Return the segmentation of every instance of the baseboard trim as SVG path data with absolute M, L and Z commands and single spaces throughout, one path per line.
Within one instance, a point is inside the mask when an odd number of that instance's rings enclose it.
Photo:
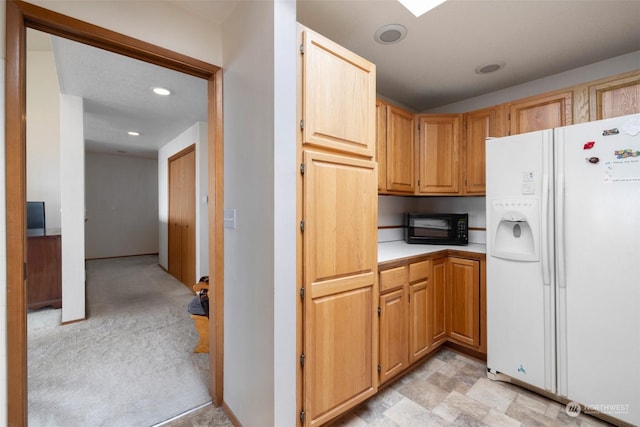
M 76 319 L 68 321 L 61 322 L 61 325 L 67 325 L 79 322 L 85 321 L 87 319 L 84 317 L 82 318 Z
M 236 416 L 226 402 L 226 401 L 223 400 L 222 404 L 222 408 L 231 422 L 235 427 L 242 427 L 242 425 Z

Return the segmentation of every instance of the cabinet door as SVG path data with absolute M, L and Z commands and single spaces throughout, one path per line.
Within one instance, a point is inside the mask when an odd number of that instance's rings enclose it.
M 378 325 L 377 312 L 378 300 L 377 277 L 377 178 L 375 162 L 304 150 L 303 156 L 305 170 L 303 180 L 303 211 L 304 229 L 302 236 L 304 304 L 303 311 L 305 365 L 303 369 L 303 399 L 308 425 L 320 425 L 375 394 L 377 389 Z
M 429 194 L 457 194 L 460 189 L 459 184 L 460 176 L 459 155 L 460 139 L 460 115 L 421 115 L 419 119 L 419 169 L 418 192 Z
M 409 265 L 409 343 L 409 362 L 413 363 L 429 352 L 431 348 L 431 332 L 429 326 L 429 320 L 431 308 L 432 290 L 430 281 L 431 265 L 430 261 L 422 261 L 413 263 Z
M 431 332 L 433 345 L 437 345 L 446 340 L 447 336 L 447 331 L 445 321 L 445 288 L 446 278 L 446 258 L 440 258 L 433 261 L 432 272 L 432 281 L 433 285 L 432 298 L 432 307 L 430 320 L 431 322 Z
M 481 195 L 485 194 L 485 142 L 487 137 L 499 137 L 503 135 L 501 123 L 502 119 L 502 108 L 498 106 L 467 113 L 465 115 L 465 132 L 464 155 L 464 193 L 468 194 Z
M 302 63 L 303 143 L 305 147 L 316 146 L 331 150 L 370 158 L 374 158 L 376 135 L 375 123 L 376 115 L 375 109 L 376 93 L 376 66 L 369 62 L 313 31 L 306 29 L 302 33 L 303 43 Z
M 448 288 L 447 292 L 448 296 L 448 323 L 447 328 L 449 337 L 459 343 L 474 347 L 479 347 L 480 325 L 479 300 L 480 287 L 479 276 L 479 261 L 459 258 L 450 257 L 448 261 Z
M 386 175 L 387 165 L 387 104 L 380 100 L 376 100 L 376 159 L 378 166 L 378 192 L 386 192 L 387 173 Z
M 380 296 L 379 341 L 379 379 L 381 384 L 407 368 L 409 362 L 408 357 L 408 349 L 407 338 L 408 334 L 407 319 L 407 297 L 405 289 L 400 289 Z
M 590 112 L 590 118 L 592 121 L 632 114 L 640 113 L 640 74 L 622 78 L 618 78 L 589 86 Z
M 540 96 L 531 97 L 508 104 L 509 111 L 510 131 L 511 135 L 559 127 L 572 124 L 572 91 L 566 91 L 564 92 L 558 92 Z
M 392 105 L 387 105 L 387 139 L 386 143 L 387 153 L 386 189 L 389 191 L 413 193 L 415 189 L 414 154 L 414 114 L 401 109 Z

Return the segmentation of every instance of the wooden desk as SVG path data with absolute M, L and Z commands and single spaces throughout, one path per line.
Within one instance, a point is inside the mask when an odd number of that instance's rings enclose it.
M 27 291 L 27 309 L 31 310 L 49 306 L 56 308 L 61 308 L 62 303 L 61 276 L 61 236 L 59 231 L 52 231 L 46 234 L 28 233 L 27 242 L 27 279 L 26 283 Z

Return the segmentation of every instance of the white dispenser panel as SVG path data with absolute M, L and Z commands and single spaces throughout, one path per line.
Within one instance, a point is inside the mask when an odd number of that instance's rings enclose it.
M 520 261 L 539 261 L 539 239 L 540 221 L 539 204 L 537 199 L 529 198 L 525 199 L 505 199 L 491 201 L 492 217 L 491 255 L 498 258 Z

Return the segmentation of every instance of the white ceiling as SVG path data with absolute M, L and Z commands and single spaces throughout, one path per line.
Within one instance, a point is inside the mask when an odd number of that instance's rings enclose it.
M 207 120 L 207 84 L 205 80 L 58 37 L 51 37 L 51 44 L 58 74 L 61 93 L 82 97 L 84 101 L 84 125 L 85 147 L 88 151 L 156 158 L 158 149 L 197 122 Z M 30 30 L 28 37 L 32 50 L 37 46 L 45 46 L 47 35 Z M 151 91 L 158 86 L 170 89 L 172 93 L 168 96 L 158 96 Z M 127 131 L 138 131 L 140 136 L 128 136 Z
M 395 0 L 297 0 L 298 21 L 376 64 L 378 93 L 419 112 L 561 72 L 627 53 L 640 50 L 640 0 L 450 0 L 417 19 Z M 156 150 L 198 120 L 206 121 L 206 81 L 66 40 L 57 39 L 52 42 L 63 93 L 80 96 L 85 99 L 85 132 L 88 150 L 156 157 Z M 231 14 L 238 0 L 170 0 L 175 6 L 206 19 L 218 27 Z M 408 30 L 406 38 L 397 44 L 381 45 L 374 41 L 373 34 L 384 24 L 403 24 Z M 479 75 L 474 72 L 475 67 L 503 60 L 507 65 L 495 74 Z M 29 30 L 30 48 L 48 44 L 46 36 L 36 38 L 37 31 Z M 149 90 L 158 84 L 174 91 L 170 97 L 160 98 Z M 133 128 L 143 134 L 134 138 L 125 134 Z
M 403 104 L 419 112 L 544 77 L 634 51 L 640 50 L 640 2 L 636 0 L 619 1 L 611 0 L 450 0 L 417 19 L 396 0 L 297 0 L 298 21 L 376 64 L 378 93 Z M 405 39 L 396 44 L 382 45 L 374 41 L 373 34 L 385 24 L 400 24 L 409 29 Z M 493 74 L 479 75 L 474 72 L 475 67 L 503 60 L 507 66 Z

